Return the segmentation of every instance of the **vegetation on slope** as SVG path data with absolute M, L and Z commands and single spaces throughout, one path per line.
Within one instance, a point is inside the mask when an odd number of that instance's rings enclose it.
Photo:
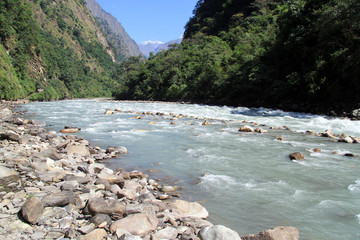
M 35 100 L 41 100 L 60 99 L 72 97 L 88 97 L 111 96 L 111 89 L 117 85 L 115 75 L 116 69 L 115 56 L 94 19 L 86 8 L 83 0 L 59 0 L 55 1 L 49 0 L 2 0 L 0 4 L 0 99 L 14 99 L 26 97 Z
M 359 83 L 360 75 L 360 24 L 360 2 L 355 0 L 338 1 L 334 0 L 248 0 L 239 2 L 235 0 L 200 0 L 194 10 L 195 14 L 186 25 L 185 38 L 181 45 L 173 47 L 169 50 L 150 57 L 145 63 L 139 59 L 133 58 L 124 63 L 121 71 L 125 81 L 117 90 L 114 95 L 119 99 L 127 98 L 161 100 L 192 100 L 198 102 L 225 103 L 235 105 L 282 107 L 294 110 L 315 111 L 339 110 L 343 107 L 360 107 Z

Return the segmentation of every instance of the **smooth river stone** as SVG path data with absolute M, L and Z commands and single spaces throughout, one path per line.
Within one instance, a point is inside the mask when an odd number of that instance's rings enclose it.
M 36 224 L 43 213 L 44 207 L 41 201 L 38 199 L 34 197 L 33 197 L 29 199 L 28 199 L 22 207 L 21 209 L 23 218 L 28 222 L 32 224 Z
M 95 198 L 97 199 L 93 199 L 89 200 L 89 204 L 88 207 L 89 211 L 92 215 L 101 214 L 106 214 L 110 215 L 117 214 L 121 216 L 122 216 L 125 211 L 125 205 L 117 200 L 113 199 L 108 199 L 106 200 L 102 198 Z
M 114 222 L 111 226 L 110 229 L 111 233 L 115 233 L 117 229 L 123 229 L 129 232 L 134 235 L 138 235 L 141 236 L 149 233 L 157 228 L 158 224 L 158 220 L 156 216 L 157 215 L 149 214 L 134 214 L 127 216 L 127 217 Z
M 178 210 L 178 211 L 180 214 L 179 218 L 184 217 L 194 217 L 203 218 L 203 219 L 207 218 L 209 214 L 207 210 L 198 203 L 196 202 L 189 202 L 181 200 L 177 200 L 170 204 L 170 205 L 173 209 Z

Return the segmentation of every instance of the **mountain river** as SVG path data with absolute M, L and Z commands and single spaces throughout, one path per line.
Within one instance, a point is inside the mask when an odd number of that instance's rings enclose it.
M 300 230 L 300 240 L 317 240 L 360 239 L 360 156 L 348 157 L 346 153 L 360 154 L 360 144 L 337 143 L 328 138 L 304 134 L 308 130 L 323 132 L 328 129 L 337 134 L 343 133 L 360 138 L 360 121 L 353 121 L 301 113 L 292 113 L 262 108 L 252 109 L 241 107 L 214 106 L 186 104 L 102 101 L 95 100 L 76 100 L 32 103 L 20 106 L 19 110 L 26 111 L 25 118 L 43 120 L 49 129 L 59 132 L 65 125 L 76 126 L 82 129 L 77 135 L 86 138 L 91 144 L 104 148 L 111 146 L 125 146 L 130 153 L 108 161 L 104 164 L 113 169 L 138 170 L 145 172 L 149 169 L 154 169 L 149 174 L 152 179 L 161 179 L 168 184 L 179 186 L 182 199 L 201 203 L 210 213 L 208 220 L 216 224 L 224 225 L 244 235 L 256 233 L 275 226 L 294 226 Z M 237 131 L 242 125 L 252 125 L 254 121 L 269 133 L 246 133 Z M 288 154 L 301 151 L 306 159 L 299 161 L 290 161 Z M 158 116 L 156 112 L 180 114 L 192 116 L 169 120 L 173 115 Z M 123 112 L 110 115 L 104 114 L 106 108 L 111 109 L 119 108 Z M 143 115 L 136 112 L 151 112 L 155 115 Z M 202 125 L 206 117 L 211 125 Z M 313 148 L 319 148 L 322 152 L 314 152 Z M 281 127 L 286 125 L 290 130 Z M 135 119 L 139 115 L 143 119 Z M 244 119 L 250 123 L 243 123 Z M 269 128 L 276 125 L 276 129 Z

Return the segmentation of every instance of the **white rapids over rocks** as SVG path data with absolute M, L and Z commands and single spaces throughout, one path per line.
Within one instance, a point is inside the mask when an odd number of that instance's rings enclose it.
M 79 127 L 83 130 L 76 134 L 89 140 L 91 144 L 105 148 L 109 146 L 125 146 L 130 151 L 127 156 L 106 162 L 113 169 L 122 168 L 129 170 L 138 169 L 144 171 L 149 168 L 161 171 L 150 173 L 151 178 L 163 178 L 171 176 L 167 181 L 182 187 L 182 199 L 200 202 L 210 213 L 209 221 L 224 225 L 244 235 L 254 233 L 276 226 L 293 226 L 299 229 L 301 238 L 305 240 L 320 239 L 360 239 L 360 144 L 334 143 L 332 139 L 304 134 L 307 130 L 319 132 L 330 130 L 335 134 L 345 133 L 350 136 L 360 137 L 360 122 L 301 113 L 292 113 L 262 108 L 256 109 L 184 104 L 96 101 L 98 100 L 72 100 L 67 101 L 34 103 L 23 105 L 20 110 L 27 110 L 27 118 L 45 121 L 50 130 L 60 131 L 66 125 Z M 262 134 L 238 132 L 243 120 L 266 125 L 261 127 L 270 132 Z M 195 117 L 168 120 L 171 116 L 142 115 L 136 112 L 155 112 L 181 114 Z M 288 155 L 294 152 L 302 152 L 306 159 L 299 161 L 290 161 Z M 104 115 L 105 109 L 120 109 L 124 112 L 111 115 Z M 270 126 L 286 126 L 293 131 L 281 129 L 269 130 Z M 206 126 L 201 125 L 207 117 L 212 125 Z M 354 153 L 356 157 L 345 157 L 345 153 Z M 322 152 L 314 152 L 313 148 L 320 148 Z M 276 140 L 279 135 L 283 140 Z M 143 117 L 135 120 L 135 116 Z

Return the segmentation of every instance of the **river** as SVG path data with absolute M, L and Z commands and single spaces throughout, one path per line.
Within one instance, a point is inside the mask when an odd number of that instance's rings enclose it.
M 127 170 L 137 169 L 146 172 L 147 168 L 157 170 L 149 174 L 151 178 L 163 180 L 180 187 L 181 198 L 190 201 L 199 201 L 210 213 L 209 221 L 224 225 L 244 235 L 256 233 L 274 226 L 293 226 L 299 229 L 301 239 L 307 240 L 320 239 L 334 240 L 341 239 L 360 239 L 360 157 L 346 157 L 345 152 L 360 155 L 360 144 L 335 143 L 332 139 L 304 134 L 308 130 L 322 132 L 328 129 L 337 134 L 344 133 L 348 135 L 360 137 L 360 122 L 300 113 L 292 113 L 262 108 L 252 109 L 241 107 L 214 106 L 186 104 L 127 102 L 117 102 L 97 100 L 71 100 L 65 101 L 32 103 L 21 106 L 20 110 L 27 110 L 25 118 L 43 120 L 49 129 L 59 132 L 66 125 L 76 126 L 82 129 L 77 135 L 86 138 L 91 144 L 105 148 L 109 146 L 124 146 L 128 148 L 129 154 L 116 159 L 109 160 L 106 164 L 113 169 L 121 168 Z M 250 126 L 254 121 L 269 133 L 244 133 L 238 131 L 245 119 Z M 180 114 L 191 116 L 170 120 L 171 115 L 159 116 L 137 114 L 136 112 L 156 112 Z M 293 152 L 302 152 L 306 158 L 301 161 L 290 161 L 288 155 Z M 112 109 L 119 108 L 124 112 L 111 115 L 103 115 L 107 108 Z M 204 118 L 208 118 L 211 125 L 203 126 Z M 322 152 L 314 152 L 313 148 L 320 148 Z M 272 131 L 269 126 L 277 126 Z M 281 126 L 286 126 L 291 130 L 286 130 Z M 135 119 L 139 115 L 143 119 Z

